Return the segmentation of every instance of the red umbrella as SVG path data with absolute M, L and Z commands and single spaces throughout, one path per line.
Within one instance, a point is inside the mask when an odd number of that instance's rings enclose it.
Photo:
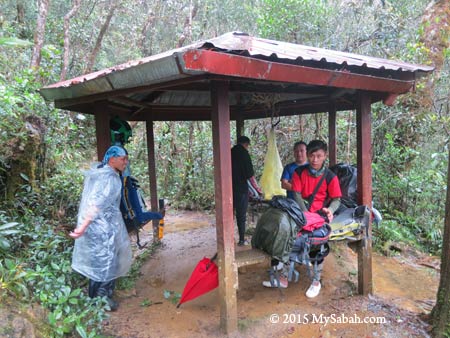
M 210 258 L 205 257 L 197 264 L 184 288 L 182 295 L 178 304 L 177 308 L 183 303 L 193 299 L 206 293 L 218 287 L 219 282 L 218 279 L 218 269 L 217 265 L 213 262 L 216 258 L 217 254 Z

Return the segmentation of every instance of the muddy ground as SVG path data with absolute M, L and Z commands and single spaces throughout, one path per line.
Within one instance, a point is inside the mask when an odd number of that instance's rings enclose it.
M 237 294 L 238 331 L 231 337 L 427 337 L 429 329 L 426 319 L 433 305 L 438 285 L 439 272 L 431 267 L 437 265 L 436 260 L 410 253 L 389 258 L 374 253 L 373 267 L 374 296 L 366 297 L 356 295 L 357 281 L 357 256 L 343 243 L 333 243 L 331 254 L 327 257 L 322 277 L 323 285 L 320 295 L 313 299 L 306 298 L 305 293 L 310 283 L 303 266 L 299 268 L 301 275 L 299 283 L 291 283 L 287 289 L 265 289 L 261 284 L 267 277 L 268 263 L 251 266 L 240 270 L 238 277 L 239 287 Z M 198 261 L 206 256 L 211 257 L 216 251 L 216 233 L 214 216 L 197 212 L 172 212 L 166 217 L 165 234 L 160 249 L 141 267 L 141 275 L 133 290 L 118 291 L 116 296 L 120 306 L 105 324 L 105 334 L 114 337 L 144 338 L 149 337 L 221 337 L 218 289 L 184 304 L 178 309 L 174 303 L 176 294 L 181 294 L 185 284 Z M 144 232 L 142 241 L 151 240 Z M 239 247 L 235 250 L 245 250 L 251 247 Z M 144 229 L 149 233 L 149 226 Z

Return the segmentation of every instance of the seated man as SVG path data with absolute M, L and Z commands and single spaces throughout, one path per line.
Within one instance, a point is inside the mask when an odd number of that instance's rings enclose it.
M 294 199 L 294 194 L 292 190 L 292 178 L 296 168 L 307 164 L 306 147 L 307 147 L 306 143 L 302 141 L 299 141 L 294 144 L 293 153 L 294 151 L 294 157 L 295 161 L 286 165 L 283 170 L 281 178 L 281 187 L 287 191 L 287 197 L 293 199 Z
M 294 193 L 294 198 L 299 205 L 302 211 L 307 211 L 319 213 L 324 218 L 324 222 L 330 223 L 333 218 L 333 214 L 340 205 L 341 190 L 337 176 L 328 169 L 325 165 L 325 161 L 327 157 L 327 146 L 325 142 L 318 140 L 313 140 L 307 146 L 307 152 L 308 164 L 297 168 L 293 174 L 292 183 L 292 189 Z M 313 281 L 306 293 L 307 297 L 311 298 L 315 297 L 319 294 L 321 287 L 320 278 L 323 267 L 323 259 L 318 264 L 317 272 L 314 276 Z M 287 279 L 285 278 L 279 280 L 281 287 L 287 287 Z M 273 286 L 269 281 L 262 284 L 267 287 Z

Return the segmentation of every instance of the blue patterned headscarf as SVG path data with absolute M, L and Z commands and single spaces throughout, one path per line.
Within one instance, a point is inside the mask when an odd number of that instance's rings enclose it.
M 117 146 L 111 146 L 106 152 L 103 159 L 102 164 L 102 165 L 106 165 L 111 157 L 119 157 L 126 156 L 128 155 L 125 149 L 121 147 Z

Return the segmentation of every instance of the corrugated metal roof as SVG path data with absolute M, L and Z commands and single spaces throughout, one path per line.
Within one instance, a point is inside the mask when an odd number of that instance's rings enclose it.
M 284 59 L 304 61 L 312 61 L 326 63 L 332 63 L 343 66 L 352 66 L 365 67 L 375 69 L 414 72 L 430 72 L 435 68 L 427 66 L 411 64 L 400 61 L 390 60 L 344 52 L 337 51 L 291 43 L 259 38 L 250 36 L 244 33 L 232 32 L 207 41 L 201 46 L 204 47 L 210 45 L 223 50 L 233 52 L 239 50 L 244 52 L 251 56 L 255 56 L 274 57 L 280 59 Z
M 176 77 L 178 73 L 173 60 L 164 67 L 154 67 L 155 73 L 151 74 L 141 72 L 139 67 L 145 64 L 156 62 L 191 49 L 216 49 L 229 53 L 247 55 L 253 57 L 261 56 L 267 58 L 282 60 L 311 61 L 324 63 L 331 63 L 342 66 L 354 66 L 377 70 L 392 70 L 397 71 L 425 73 L 433 71 L 433 67 L 402 62 L 324 49 L 260 38 L 250 36 L 244 33 L 232 32 L 215 38 L 197 42 L 187 46 L 122 64 L 47 86 L 42 90 L 45 97 L 46 89 L 67 87 L 76 85 L 126 70 L 134 69 L 127 77 L 132 83 L 124 83 L 124 78 L 120 76 L 120 84 L 114 85 L 114 75 L 111 79 L 114 88 L 126 88 L 140 84 L 148 84 L 160 78 Z M 108 84 L 104 89 L 97 84 L 93 86 L 100 92 L 112 89 Z M 160 66 L 165 64 L 160 62 Z
M 305 103 L 309 110 L 313 99 L 321 99 L 316 109 L 322 109 L 328 100 L 345 95 L 353 95 L 351 91 L 362 90 L 380 93 L 375 100 L 393 99 L 389 95 L 397 95 L 410 91 L 419 77 L 432 71 L 433 67 L 383 59 L 283 42 L 253 37 L 243 33 L 231 32 L 215 38 L 196 42 L 187 46 L 119 65 L 50 85 L 40 90 L 45 99 L 57 102 L 57 107 L 83 112 L 91 112 L 91 104 L 107 100 L 110 104 L 109 109 L 116 108 L 120 111 L 127 111 L 134 116 L 133 111 L 138 107 L 151 110 L 153 115 L 158 109 L 189 107 L 194 111 L 196 107 L 210 107 L 209 80 L 217 78 L 231 80 L 230 105 L 252 105 L 252 93 L 266 92 L 279 94 L 280 102 L 310 100 Z M 352 106 L 345 103 L 353 100 L 349 97 L 338 108 L 347 109 Z

